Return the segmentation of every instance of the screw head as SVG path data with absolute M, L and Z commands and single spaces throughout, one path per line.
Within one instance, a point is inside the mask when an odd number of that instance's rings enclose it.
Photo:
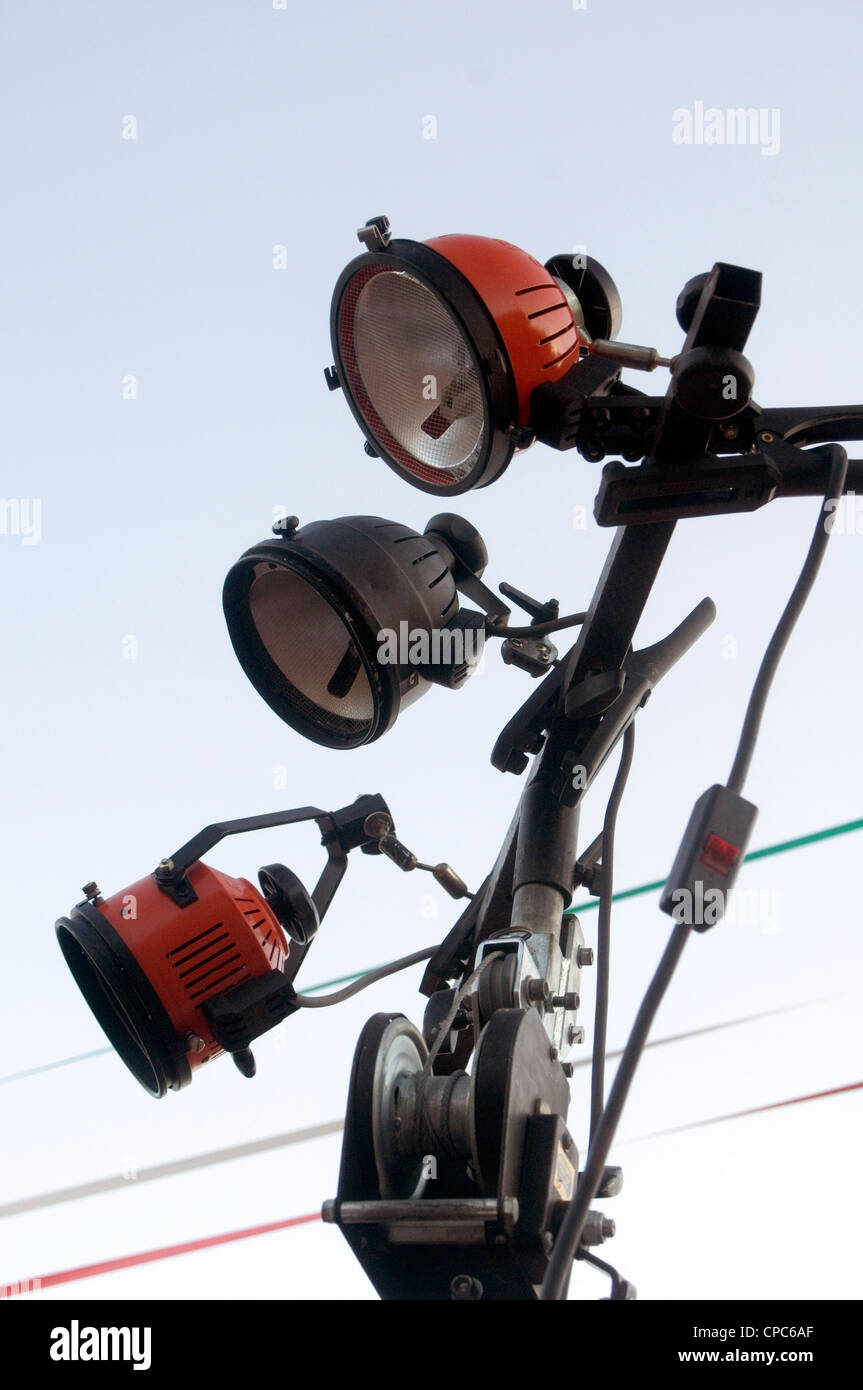
M 576 958 L 577 967 L 591 967 L 594 963 L 594 951 L 592 947 L 579 945 L 577 949 Z

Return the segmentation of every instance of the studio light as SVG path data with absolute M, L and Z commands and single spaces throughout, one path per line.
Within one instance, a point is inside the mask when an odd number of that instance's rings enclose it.
M 401 523 L 372 516 L 354 516 L 310 523 L 298 528 L 297 517 L 286 518 L 273 528 L 277 538 L 251 547 L 229 571 L 222 598 L 230 637 L 241 666 L 258 692 L 284 721 L 313 741 L 332 748 L 351 749 L 376 740 L 391 727 L 400 712 L 434 684 L 458 689 L 471 673 L 481 652 L 485 614 L 459 608 L 459 588 L 492 612 L 509 612 L 479 581 L 488 558 L 482 539 L 468 522 L 446 513 L 431 520 L 422 536 Z
M 63 955 L 87 1003 L 122 1060 L 148 1093 L 157 1098 L 188 1085 L 197 1069 L 227 1051 L 245 1077 L 256 1073 L 249 1044 L 296 1009 L 293 981 L 345 871 L 350 849 L 376 854 L 392 840 L 392 817 L 382 796 L 364 795 L 349 806 L 331 813 L 307 806 L 208 826 L 145 877 L 105 899 L 94 881 L 84 886 L 85 899 L 54 927 Z M 200 858 L 226 836 L 313 820 L 319 826 L 328 860 L 311 895 L 290 868 L 276 862 L 258 870 L 259 890 L 244 878 L 234 878 L 207 865 Z
M 499 239 L 469 235 L 444 235 L 422 243 L 390 239 L 387 218 L 375 218 L 358 235 L 370 249 L 347 266 L 336 284 L 331 311 L 331 333 L 335 364 L 326 374 L 331 389 L 341 386 L 367 441 L 367 451 L 384 459 L 402 477 L 423 490 L 440 495 L 456 494 L 494 482 L 517 452 L 534 441 L 530 426 L 531 394 L 537 386 L 557 381 L 574 366 L 592 337 L 613 337 L 620 325 L 620 300 L 607 272 L 588 256 L 558 256 L 544 266 L 525 251 Z
M 284 929 L 260 892 L 245 879 L 234 879 L 199 862 L 189 870 L 188 880 L 197 898 L 183 910 L 163 892 L 154 874 L 107 898 L 82 902 L 56 924 L 59 944 L 82 994 L 119 1055 L 145 1088 L 156 1097 L 189 1084 L 195 1070 L 225 1051 L 214 1036 L 204 1005 L 240 984 L 282 968 L 289 949 Z

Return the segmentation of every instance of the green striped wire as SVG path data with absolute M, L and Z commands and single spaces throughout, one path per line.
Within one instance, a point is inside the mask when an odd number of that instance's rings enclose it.
M 745 856 L 744 863 L 800 848 L 824 840 L 863 829 L 863 818 L 861 818 L 752 851 Z M 57 1068 L 111 1053 L 115 1050 L 109 1047 L 53 1061 L 19 1072 L 0 1077 L 0 1084 L 25 1079 Z M 614 903 L 661 889 L 666 882 L 662 879 L 617 892 L 611 897 Z M 317 992 L 354 980 L 369 972 L 367 968 L 306 987 L 305 993 Z M 598 898 L 575 905 L 567 910 L 564 915 L 586 912 L 598 908 Z
M 778 854 L 841 835 L 849 833 L 863 828 L 862 818 L 749 852 L 744 858 L 744 863 Z M 612 895 L 612 901 L 616 902 L 659 890 L 665 885 L 666 879 L 661 879 L 632 888 L 620 891 Z M 565 915 L 580 913 L 598 908 L 599 898 L 577 904 L 566 910 Z

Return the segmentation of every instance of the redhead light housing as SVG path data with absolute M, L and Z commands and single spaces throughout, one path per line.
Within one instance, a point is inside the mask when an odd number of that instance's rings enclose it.
M 335 365 L 326 373 L 330 388 L 343 387 L 348 403 L 367 439 L 367 452 L 380 456 L 403 478 L 425 491 L 444 496 L 491 484 L 502 473 L 516 451 L 532 443 L 531 396 L 536 387 L 556 382 L 570 370 L 592 337 L 612 336 L 620 327 L 620 299 L 608 274 L 588 256 L 556 257 L 545 266 L 515 246 L 494 238 L 450 234 L 422 243 L 390 239 L 387 218 L 376 218 L 360 230 L 359 236 L 371 249 L 347 265 L 336 285 L 331 308 L 331 334 Z
M 353 748 L 374 741 L 390 728 L 401 710 L 435 684 L 457 689 L 470 674 L 480 653 L 486 624 L 483 613 L 459 608 L 459 588 L 490 611 L 505 615 L 510 611 L 479 581 L 488 559 L 484 543 L 470 523 L 450 513 L 433 517 L 422 536 L 401 523 L 363 515 L 299 525 L 295 516 L 274 525 L 277 538 L 250 548 L 231 569 L 224 584 L 223 604 L 231 642 L 244 671 L 261 696 L 284 721 L 315 742 L 333 748 Z
M 85 900 L 55 924 L 59 945 L 84 998 L 122 1060 L 148 1093 L 157 1098 L 190 1084 L 195 1069 L 228 1051 L 244 1076 L 254 1076 L 255 1066 L 249 1043 L 295 1011 L 293 981 L 347 865 L 347 851 L 356 847 L 377 854 L 380 826 L 392 827 L 392 818 L 382 797 L 363 796 L 350 806 L 331 814 L 308 807 L 209 826 L 148 876 L 105 899 L 94 882 L 85 886 Z M 314 819 L 321 830 L 329 860 L 312 895 L 285 865 L 271 864 L 259 871 L 260 891 L 246 880 L 233 878 L 202 863 L 200 857 L 227 835 Z

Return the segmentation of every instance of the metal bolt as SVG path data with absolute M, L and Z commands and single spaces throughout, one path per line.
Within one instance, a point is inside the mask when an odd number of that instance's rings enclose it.
M 579 945 L 576 954 L 576 963 L 579 968 L 584 967 L 591 967 L 594 963 L 594 951 L 592 947 Z
M 738 437 L 738 425 L 731 423 L 725 423 L 720 428 L 720 432 L 725 439 L 732 440 Z
M 551 1000 L 551 1003 L 554 1008 L 562 1008 L 568 1011 L 574 1011 L 578 1009 L 580 1005 L 580 997 L 578 993 L 573 990 L 562 995 L 554 995 Z
M 554 1045 L 552 1045 L 549 1050 L 549 1057 L 552 1062 L 557 1061 L 559 1057 L 559 1052 L 558 1048 Z
M 479 1280 L 468 1274 L 461 1274 L 455 1276 L 451 1281 L 450 1288 L 451 1298 L 456 1301 L 473 1301 L 481 1299 L 483 1294 L 483 1287 Z
M 614 1221 L 598 1210 L 594 1209 L 589 1212 L 582 1234 L 582 1241 L 587 1247 L 601 1244 L 615 1236 L 616 1226 Z
M 189 1032 L 184 1036 L 184 1045 L 187 1052 L 192 1052 L 199 1053 L 203 1051 L 206 1045 L 203 1039 L 197 1033 Z
M 760 441 L 764 444 L 771 444 L 774 440 L 774 436 L 772 432 L 767 431 L 760 434 Z
M 85 899 L 99 905 L 103 900 L 98 886 L 93 880 L 84 885 L 82 889 Z
M 547 1003 L 550 995 L 550 989 L 547 981 L 543 979 L 532 978 L 525 981 L 524 992 L 526 1000 L 530 1003 Z
M 572 1148 L 573 1141 L 568 1132 L 565 1132 L 561 1137 L 561 1144 L 564 1152 L 568 1152 Z
M 171 874 L 175 868 L 174 861 L 169 858 L 160 860 L 156 873 L 163 877 Z
M 510 643 L 511 647 L 517 649 L 523 647 L 524 643 L 524 640 L 520 638 L 510 638 Z
M 554 1237 L 551 1231 L 546 1231 L 543 1233 L 542 1240 L 543 1248 L 546 1254 L 550 1254 L 554 1244 Z
M 279 536 L 283 535 L 288 536 L 292 535 L 299 528 L 299 517 L 291 515 L 283 517 L 274 522 L 272 526 L 272 530 L 275 535 Z
M 550 655 L 550 649 L 545 645 L 540 645 L 537 650 L 539 657 L 543 660 L 547 660 Z
M 584 1028 L 571 1024 L 568 1029 L 567 1037 L 569 1045 L 581 1044 L 584 1040 Z

